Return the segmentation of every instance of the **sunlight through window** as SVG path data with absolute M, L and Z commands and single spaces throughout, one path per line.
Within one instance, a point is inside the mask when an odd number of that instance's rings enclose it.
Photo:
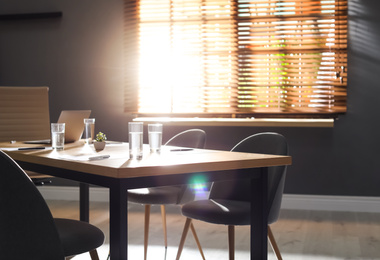
M 341 113 L 346 111 L 347 61 L 347 0 L 305 1 L 290 0 L 139 0 L 133 8 L 126 8 L 128 16 L 125 23 L 135 22 L 137 26 L 138 57 L 134 65 L 138 64 L 138 78 L 134 86 L 131 80 L 125 95 L 137 95 L 137 107 L 125 109 L 140 114 L 193 114 L 201 116 L 205 114 L 244 115 L 263 113 L 278 113 L 312 114 Z M 136 17 L 130 14 L 136 11 Z M 125 100 L 132 100 L 127 96 Z M 128 63 L 132 65 L 133 59 Z

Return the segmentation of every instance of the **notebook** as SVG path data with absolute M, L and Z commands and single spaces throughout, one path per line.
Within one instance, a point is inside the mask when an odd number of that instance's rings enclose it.
M 62 110 L 58 120 L 58 123 L 65 123 L 65 143 L 69 143 L 74 142 L 80 140 L 81 137 L 84 129 L 84 119 L 89 117 L 91 113 L 91 110 Z M 45 140 L 40 140 L 26 141 L 23 143 L 32 144 L 48 144 L 51 142 L 49 138 Z

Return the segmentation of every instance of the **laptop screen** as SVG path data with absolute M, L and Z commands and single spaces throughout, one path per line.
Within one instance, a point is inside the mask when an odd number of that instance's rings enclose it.
M 65 143 L 74 142 L 80 140 L 84 129 L 84 119 L 89 117 L 91 113 L 91 110 L 62 110 L 57 123 L 65 123 Z M 24 143 L 31 144 L 47 144 L 51 143 L 51 139 L 46 139 L 42 140 L 34 140 L 24 141 Z
M 91 113 L 91 110 L 62 110 L 58 120 L 58 123 L 65 123 L 65 143 L 75 142 L 76 141 L 80 140 L 81 137 L 84 129 L 84 119 L 89 117 Z

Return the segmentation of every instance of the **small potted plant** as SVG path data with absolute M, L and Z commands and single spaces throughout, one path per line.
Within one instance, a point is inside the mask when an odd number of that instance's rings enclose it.
M 94 144 L 95 149 L 98 150 L 103 150 L 105 146 L 107 138 L 105 134 L 101 132 L 99 132 L 96 136 Z

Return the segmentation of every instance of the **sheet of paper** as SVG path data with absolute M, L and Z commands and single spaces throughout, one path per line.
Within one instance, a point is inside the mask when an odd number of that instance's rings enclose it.
M 94 154 L 83 154 L 85 155 L 81 154 L 83 155 L 62 155 L 58 157 L 61 159 L 69 160 L 80 161 L 86 161 L 90 160 L 91 157 L 98 156 Z

